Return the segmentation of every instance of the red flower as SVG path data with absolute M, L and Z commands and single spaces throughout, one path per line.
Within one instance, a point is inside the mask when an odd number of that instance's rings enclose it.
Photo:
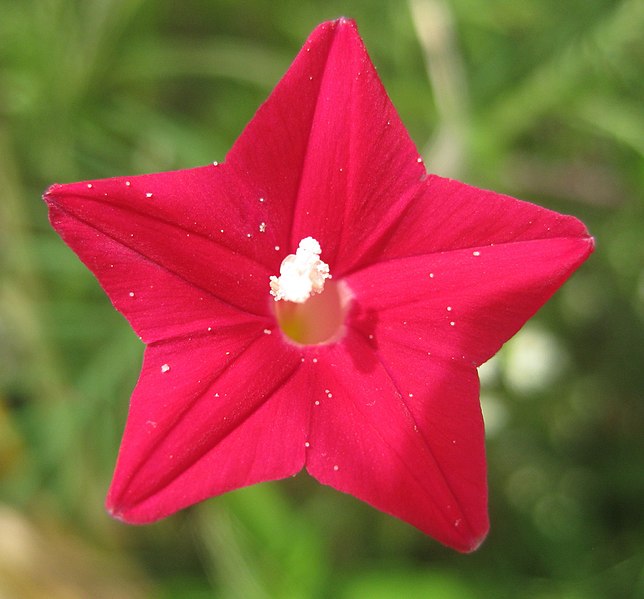
M 250 484 L 294 475 L 304 467 L 314 478 L 407 521 L 455 549 L 469 551 L 479 546 L 488 528 L 483 424 L 478 399 L 477 367 L 495 353 L 590 254 L 594 242 L 580 221 L 511 198 L 428 174 L 390 102 L 352 22 L 344 19 L 318 26 L 287 73 L 237 141 L 223 164 L 173 172 L 52 186 L 45 196 L 52 225 L 97 277 L 111 299 L 147 345 L 141 376 L 132 396 L 128 420 L 107 505 L 114 516 L 133 523 L 151 522 L 206 498 Z

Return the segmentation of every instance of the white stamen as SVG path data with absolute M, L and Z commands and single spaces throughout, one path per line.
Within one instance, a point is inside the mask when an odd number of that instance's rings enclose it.
M 325 280 L 331 278 L 328 265 L 320 259 L 321 249 L 319 242 L 311 237 L 306 237 L 300 241 L 296 254 L 288 254 L 281 263 L 279 277 L 270 276 L 270 292 L 274 297 L 276 301 L 282 300 L 300 303 L 305 303 L 312 295 L 323 292 Z

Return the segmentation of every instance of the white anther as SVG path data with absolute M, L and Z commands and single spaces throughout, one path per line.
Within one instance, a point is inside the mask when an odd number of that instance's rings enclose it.
M 328 265 L 320 259 L 321 249 L 319 242 L 311 237 L 306 237 L 300 241 L 296 253 L 287 255 L 281 263 L 279 277 L 270 276 L 270 292 L 274 297 L 275 301 L 283 300 L 298 303 L 305 303 L 313 294 L 322 293 L 326 279 L 331 278 Z

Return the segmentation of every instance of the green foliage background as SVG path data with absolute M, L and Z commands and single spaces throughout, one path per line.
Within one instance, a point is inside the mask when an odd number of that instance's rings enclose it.
M 644 3 L 637 0 L 451 0 L 271 1 L 195 0 L 0 0 L 0 596 L 24 598 L 178 597 L 387 599 L 400 597 L 453 599 L 520 597 L 544 599 L 644 597 L 644 152 Z M 342 15 L 355 18 L 387 89 L 431 170 L 580 216 L 597 238 L 597 253 L 483 372 L 483 405 L 488 424 L 492 530 L 477 553 L 465 557 L 445 549 L 407 525 L 301 476 L 215 498 L 155 525 L 139 528 L 112 521 L 102 509 L 143 347 L 85 269 L 49 227 L 40 194 L 51 183 L 190 167 L 221 159 L 317 23 Z

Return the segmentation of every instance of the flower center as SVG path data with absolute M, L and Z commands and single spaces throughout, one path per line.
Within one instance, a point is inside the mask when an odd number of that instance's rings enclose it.
M 348 294 L 342 284 L 331 281 L 328 265 L 320 259 L 321 250 L 320 245 L 315 239 L 308 237 L 300 241 L 296 254 L 290 254 L 282 261 L 279 277 L 270 276 L 270 292 L 275 300 L 275 313 L 282 332 L 293 341 L 305 345 L 327 343 L 335 340 L 341 335 L 348 306 Z

